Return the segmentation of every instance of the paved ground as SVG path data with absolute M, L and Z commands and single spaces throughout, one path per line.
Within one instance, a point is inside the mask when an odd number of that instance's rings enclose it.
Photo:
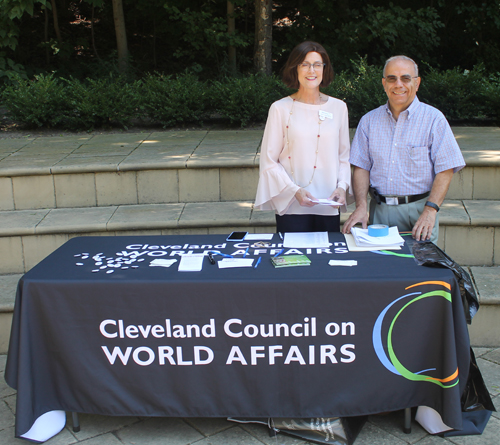
M 66 445 L 78 443 L 89 445 L 116 445 L 123 444 L 146 445 L 256 445 L 260 444 L 273 445 L 305 445 L 309 443 L 283 434 L 270 438 L 267 428 L 259 425 L 243 425 L 235 424 L 224 419 L 196 418 L 192 419 L 120 417 L 112 417 L 80 414 L 81 431 L 74 434 L 70 416 L 64 430 L 45 444 L 50 445 Z M 490 420 L 482 436 L 466 436 L 444 439 L 427 434 L 415 421 L 412 426 L 412 433 L 408 435 L 402 432 L 403 412 L 396 412 L 384 415 L 372 416 L 356 440 L 355 445 L 403 445 L 407 444 L 430 445 L 498 445 L 500 441 L 500 413 L 494 413 Z M 16 392 L 7 386 L 3 378 L 6 356 L 0 354 L 0 444 L 21 444 L 27 442 L 14 437 L 15 407 Z M 500 349 L 475 348 L 476 358 L 490 393 L 496 406 L 500 406 Z

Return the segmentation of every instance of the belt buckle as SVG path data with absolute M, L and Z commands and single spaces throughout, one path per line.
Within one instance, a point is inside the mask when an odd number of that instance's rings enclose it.
M 391 206 L 397 205 L 399 204 L 398 197 L 386 197 L 386 204 L 389 205 L 393 205 Z

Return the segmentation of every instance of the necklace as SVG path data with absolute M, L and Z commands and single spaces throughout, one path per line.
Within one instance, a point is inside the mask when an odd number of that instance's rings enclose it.
M 292 161 L 292 151 L 290 147 L 289 140 L 289 131 L 291 120 L 293 113 L 296 99 L 292 98 L 293 101 L 286 127 L 286 144 L 288 152 L 288 156 L 293 182 L 298 186 L 302 188 L 307 188 L 313 181 L 317 167 L 318 154 L 319 150 L 320 131 L 322 120 L 318 117 L 318 130 L 316 148 L 315 154 L 315 158 L 313 170 L 311 177 L 307 185 L 303 186 L 299 185 L 295 177 L 294 172 Z M 320 97 L 320 103 L 321 101 L 321 95 Z

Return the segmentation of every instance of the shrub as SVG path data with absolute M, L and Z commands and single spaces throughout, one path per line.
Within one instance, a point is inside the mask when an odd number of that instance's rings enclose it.
M 71 112 L 66 114 L 62 120 L 65 127 L 72 129 L 83 129 L 88 130 L 95 127 L 108 126 L 114 121 L 126 128 L 133 118 L 137 117 L 140 103 L 139 93 L 141 82 L 128 83 L 123 77 L 109 77 L 101 79 L 88 79 L 84 82 L 72 78 L 66 81 L 67 102 L 71 107 Z
M 143 80 L 129 82 L 123 77 L 110 76 L 82 81 L 75 79 L 58 79 L 52 74 L 35 76 L 34 80 L 25 80 L 17 76 L 13 84 L 6 87 L 1 96 L 12 118 L 30 126 L 61 127 L 76 130 L 87 130 L 117 122 L 126 128 L 133 119 L 147 116 L 151 122 L 167 126 L 189 123 L 202 124 L 204 120 L 220 117 L 243 127 L 252 122 L 266 122 L 269 105 L 292 92 L 275 76 L 250 75 L 245 77 L 224 78 L 210 83 L 201 81 L 193 74 L 185 73 L 175 78 L 155 73 L 147 75 Z M 441 71 L 431 68 L 423 75 L 418 95 L 420 99 L 440 109 L 452 123 L 475 119 L 500 119 L 500 73 L 486 76 L 482 65 L 470 71 L 449 70 Z M 382 68 L 368 65 L 365 57 L 353 62 L 353 69 L 337 75 L 332 84 L 323 90 L 327 94 L 345 101 L 348 105 L 350 124 L 354 127 L 364 114 L 386 102 L 387 98 L 381 84 Z
M 158 74 L 148 74 L 143 81 L 143 87 L 141 103 L 142 112 L 154 122 L 161 123 L 164 127 L 189 122 L 201 124 L 207 116 L 210 102 L 209 92 L 206 83 L 199 81 L 194 74 L 186 73 L 175 78 Z
M 25 80 L 20 77 L 14 78 L 12 85 L 6 87 L 1 95 L 9 111 L 9 115 L 15 120 L 20 121 L 29 126 L 42 127 L 53 127 L 61 124 L 65 114 L 68 110 L 68 104 L 64 86 L 53 74 L 35 76 L 34 80 Z
M 485 100 L 484 102 L 486 110 L 486 113 L 488 117 L 495 119 L 497 125 L 500 125 L 500 72 L 492 75 L 486 80 L 484 92 Z
M 222 81 L 214 82 L 212 88 L 213 100 L 215 108 L 221 115 L 232 123 L 238 123 L 243 127 L 252 122 L 265 122 L 270 105 L 275 101 L 290 93 L 290 91 L 274 76 L 251 75 L 243 78 L 226 78 Z
M 429 66 L 426 74 L 422 76 L 422 81 L 420 86 L 418 95 L 421 100 L 437 108 L 451 121 L 469 120 L 475 118 L 484 118 L 487 114 L 487 102 L 486 98 L 488 86 L 485 77 L 485 71 L 483 66 L 478 66 L 470 71 L 466 70 L 462 71 L 457 68 L 444 71 L 440 71 Z
M 353 67 L 351 70 L 343 72 L 337 75 L 331 85 L 325 89 L 325 93 L 345 101 L 348 107 L 350 125 L 352 126 L 357 124 L 363 115 L 373 109 L 387 102 L 387 97 L 382 86 L 382 68 L 368 65 L 366 57 L 356 61 L 351 60 Z

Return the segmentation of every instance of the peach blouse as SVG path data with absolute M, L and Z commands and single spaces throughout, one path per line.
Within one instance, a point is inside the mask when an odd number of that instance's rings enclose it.
M 259 180 L 255 204 L 255 208 L 261 210 L 275 210 L 277 214 L 301 214 L 338 215 L 338 210 L 330 206 L 318 205 L 311 207 L 301 207 L 295 197 L 297 190 L 302 187 L 316 198 L 328 198 L 336 188 L 340 187 L 347 191 L 351 190 L 351 173 L 349 161 L 350 148 L 347 105 L 342 101 L 330 96 L 325 104 L 317 105 L 305 104 L 294 100 L 290 97 L 285 97 L 271 105 L 268 116 L 261 147 Z M 312 177 L 312 183 L 308 185 Z

